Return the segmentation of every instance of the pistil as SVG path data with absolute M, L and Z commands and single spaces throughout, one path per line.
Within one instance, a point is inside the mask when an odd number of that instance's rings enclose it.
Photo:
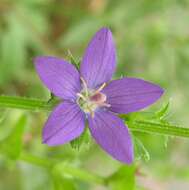
M 91 117 L 94 117 L 94 113 L 97 108 L 102 107 L 110 107 L 110 104 L 106 103 L 106 100 L 107 98 L 105 94 L 101 93 L 102 89 L 106 86 L 106 83 L 103 83 L 97 90 L 93 90 L 88 88 L 87 85 L 86 81 L 81 77 L 81 80 L 83 88 L 80 93 L 77 93 L 78 98 L 77 101 L 78 104 L 82 110 L 86 113 L 90 113 Z

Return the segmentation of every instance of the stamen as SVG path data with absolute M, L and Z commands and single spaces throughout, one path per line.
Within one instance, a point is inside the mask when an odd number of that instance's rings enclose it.
M 78 96 L 84 100 L 87 101 L 87 100 L 81 93 L 77 93 L 77 97 Z
M 95 94 L 100 92 L 106 85 L 106 83 L 104 83 L 93 93 Z
M 77 97 L 77 102 L 81 108 L 84 112 L 90 114 L 93 119 L 95 114 L 94 111 L 99 107 L 110 107 L 110 104 L 106 103 L 106 95 L 100 92 L 106 85 L 106 83 L 103 83 L 98 89 L 93 91 L 91 88 L 91 90 L 87 88 L 87 84 L 84 78 L 80 77 L 82 84 L 82 88 L 83 88 L 80 93 L 77 93 L 78 99 Z
M 83 88 L 86 94 L 87 97 L 88 95 L 88 91 L 87 84 L 83 77 L 80 77 L 81 80 L 83 85 Z
M 100 105 L 107 107 L 111 107 L 111 105 L 107 103 L 103 103 Z

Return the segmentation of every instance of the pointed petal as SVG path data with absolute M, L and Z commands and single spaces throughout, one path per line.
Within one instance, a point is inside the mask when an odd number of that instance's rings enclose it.
M 107 95 L 107 103 L 111 105 L 110 110 L 117 113 L 125 113 L 134 112 L 144 108 L 152 104 L 158 100 L 162 95 L 164 91 L 163 90 L 163 89 L 158 86 L 154 84 L 140 79 L 132 78 L 121 78 L 123 79 L 115 80 L 112 81 L 101 91 Z
M 57 106 L 51 114 L 48 119 L 43 130 L 43 143 L 47 144 L 50 146 L 54 146 L 67 143 L 68 142 L 74 139 L 79 136 L 83 132 L 85 124 L 85 119 L 84 114 L 80 109 L 77 104 L 71 102 L 67 102 L 65 101 Z
M 98 144 L 109 154 L 114 158 L 124 163 L 131 164 L 133 160 L 133 145 L 131 139 L 131 137 L 128 131 L 128 128 L 126 127 L 121 119 L 111 113 L 111 112 L 99 110 L 95 114 L 94 118 L 89 117 L 89 127 L 92 135 Z
M 53 57 L 36 57 L 34 61 L 36 69 L 40 78 L 46 86 L 46 87 L 50 89 L 50 91 L 54 93 L 55 95 L 64 99 L 75 99 L 76 97 L 76 93 L 80 91 L 81 89 L 79 73 L 75 67 L 62 59 L 57 58 Z
M 94 88 L 100 85 L 105 82 L 109 81 L 111 79 L 116 67 L 116 55 L 115 48 L 111 31 L 110 30 L 106 28 L 102 28 L 102 29 L 98 31 L 90 42 L 85 52 L 84 56 L 82 60 L 80 71 L 82 76 L 85 80 L 89 88 Z

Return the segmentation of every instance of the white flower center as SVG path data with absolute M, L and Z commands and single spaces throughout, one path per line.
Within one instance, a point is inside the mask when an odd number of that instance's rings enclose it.
M 105 94 L 101 93 L 101 91 L 105 86 L 107 84 L 103 83 L 97 90 L 92 90 L 88 88 L 87 89 L 87 85 L 84 79 L 82 77 L 81 79 L 83 88 L 80 93 L 77 93 L 78 99 L 77 97 L 77 102 L 81 109 L 86 113 L 90 113 L 93 118 L 94 116 L 94 112 L 97 108 L 102 107 L 110 107 L 110 105 L 106 103 L 107 98 Z

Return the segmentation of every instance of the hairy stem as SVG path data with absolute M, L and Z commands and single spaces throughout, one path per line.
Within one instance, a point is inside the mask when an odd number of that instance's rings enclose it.
M 178 127 L 178 126 L 167 124 L 158 123 L 144 120 L 135 120 L 130 124 L 128 124 L 129 128 L 133 131 L 139 131 L 149 133 L 153 133 L 165 135 L 176 136 L 181 137 L 185 137 L 189 138 L 189 128 Z
M 129 128 L 133 131 L 139 131 L 143 132 L 160 134 L 165 135 L 169 135 L 183 137 L 189 137 L 189 128 L 178 127 L 178 126 L 167 124 L 162 123 L 158 123 L 146 120 L 132 120 L 134 121 L 128 123 Z M 30 98 L 22 97 L 2 96 L 0 96 L 0 108 L 13 108 L 29 110 L 34 111 L 51 111 L 53 107 L 57 104 L 57 101 L 50 101 L 50 102 L 42 100 Z
M 11 96 L 0 96 L 0 108 L 11 108 L 22 109 L 34 111 L 48 111 L 52 110 L 53 105 L 54 107 L 53 103 L 50 103 L 46 101 L 37 99 L 23 97 Z

